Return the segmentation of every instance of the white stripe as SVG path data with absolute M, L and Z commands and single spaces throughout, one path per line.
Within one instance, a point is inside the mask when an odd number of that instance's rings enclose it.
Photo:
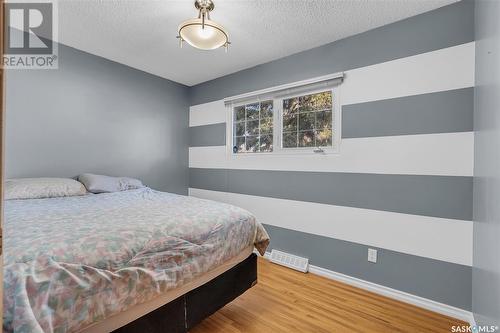
M 212 102 L 191 106 L 189 112 L 189 125 L 190 127 L 226 122 L 226 108 L 223 100 L 220 100 Z
M 472 262 L 472 234 L 473 222 L 430 217 L 364 209 L 288 200 L 189 188 L 189 195 L 229 203 L 246 209 L 253 213 L 260 222 L 285 228 L 387 249 L 400 252 L 470 266 Z
M 474 74 L 475 42 L 471 42 L 460 45 L 368 66 L 346 71 L 344 83 L 340 85 L 340 103 L 343 105 L 401 97 L 464 88 L 474 86 Z M 227 109 L 225 108 L 223 99 L 211 102 L 197 105 L 190 107 L 190 126 L 197 126 L 225 122 Z
M 413 135 L 345 139 L 341 141 L 340 153 L 327 155 L 309 154 L 292 155 L 284 154 L 247 154 L 233 155 L 229 153 L 226 146 L 204 147 L 189 147 L 189 167 L 194 168 L 215 168 L 298 171 L 335 172 L 431 175 L 473 176 L 473 154 L 474 136 L 473 132 L 462 132 L 460 133 L 448 133 Z
M 475 41 L 464 44 L 408 57 L 347 71 L 344 82 L 340 87 L 341 94 L 340 99 L 342 105 L 401 97 L 469 87 L 474 86 L 474 71 Z

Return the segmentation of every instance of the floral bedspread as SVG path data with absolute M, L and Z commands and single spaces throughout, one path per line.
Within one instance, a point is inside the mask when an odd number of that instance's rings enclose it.
M 206 200 L 160 192 L 146 188 L 137 190 L 114 193 L 61 198 L 5 201 L 4 247 L 4 332 L 74 332 L 135 305 L 152 299 L 164 292 L 182 285 L 239 254 L 245 247 L 254 244 L 260 252 L 265 251 L 269 241 L 267 233 L 249 212 L 234 206 Z

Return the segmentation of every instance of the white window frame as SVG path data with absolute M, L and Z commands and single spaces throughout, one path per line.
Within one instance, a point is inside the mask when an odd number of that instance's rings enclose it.
M 311 154 L 318 155 L 339 154 L 341 143 L 341 100 L 340 87 L 341 81 L 324 84 L 318 84 L 321 82 L 338 78 L 343 79 L 344 73 L 336 73 L 321 77 L 267 89 L 257 92 L 245 94 L 233 97 L 238 102 L 229 102 L 225 101 L 227 110 L 226 127 L 226 141 L 227 153 L 229 157 L 238 158 L 245 156 L 259 156 L 263 155 L 270 156 Z M 328 147 L 321 147 L 322 151 L 318 152 L 316 147 L 308 147 L 286 148 L 282 148 L 282 126 L 283 100 L 289 98 L 317 93 L 327 91 L 331 91 L 333 100 L 332 105 L 332 146 Z M 273 152 L 249 152 L 233 153 L 234 110 L 236 107 L 240 106 L 269 100 L 273 101 Z M 292 89 L 296 91 L 292 93 L 287 93 L 287 89 Z M 311 83 L 317 85 L 308 88 Z
M 321 147 L 322 151 L 321 154 L 335 154 L 340 152 L 340 139 L 341 141 L 340 128 L 341 116 L 339 98 L 339 86 L 334 87 L 324 88 L 319 88 L 311 90 L 304 90 L 304 92 L 285 95 L 281 96 L 275 100 L 275 104 L 280 103 L 274 109 L 275 113 L 278 117 L 278 121 L 274 125 L 273 130 L 277 130 L 279 134 L 276 149 L 274 146 L 275 143 L 273 139 L 273 150 L 281 154 L 318 154 L 314 151 L 319 147 L 307 147 L 283 148 L 282 143 L 283 133 L 282 129 L 283 111 L 283 101 L 286 99 L 319 93 L 329 91 L 331 91 L 332 95 L 332 146 L 325 147 Z
M 228 122 L 229 125 L 225 133 L 229 133 L 227 140 L 227 145 L 229 149 L 230 154 L 235 156 L 250 155 L 258 155 L 273 154 L 275 150 L 276 139 L 275 135 L 276 123 L 276 119 L 275 100 L 268 95 L 268 98 L 264 98 L 250 99 L 229 105 L 230 122 Z M 235 108 L 246 105 L 251 104 L 264 102 L 267 101 L 273 101 L 273 133 L 272 131 L 273 139 L 273 151 L 269 152 L 246 152 L 234 153 L 233 151 L 234 141 L 233 143 L 234 131 L 234 123 L 235 125 L 234 112 Z M 259 128 L 260 126 L 260 117 L 259 119 Z

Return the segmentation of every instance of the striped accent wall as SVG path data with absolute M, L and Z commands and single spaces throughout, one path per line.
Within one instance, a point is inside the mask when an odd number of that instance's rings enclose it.
M 466 310 L 471 310 L 472 220 L 472 185 L 474 144 L 473 119 L 474 75 L 473 4 L 465 0 L 452 5 L 308 51 L 192 87 L 192 105 L 190 109 L 190 146 L 189 151 L 190 195 L 231 203 L 249 210 L 267 227 L 271 237 L 271 247 L 308 257 L 312 264 Z M 230 139 L 227 135 L 229 114 L 223 103 L 223 97 L 289 82 L 285 79 L 304 79 L 301 69 L 316 76 L 345 71 L 345 79 L 340 87 L 341 119 L 341 139 L 339 153 L 326 155 L 310 154 L 254 154 L 232 155 L 229 149 Z M 367 262 L 367 247 L 379 249 L 378 263 L 374 264 Z M 264 70 L 275 75 L 270 79 L 266 74 L 259 80 L 256 76 Z M 336 58 L 341 63 L 348 60 L 343 68 L 331 63 Z M 392 44 L 401 41 L 401 45 L 410 45 L 408 51 Z M 356 51 L 350 58 L 345 54 Z M 374 46 L 373 36 L 378 37 Z

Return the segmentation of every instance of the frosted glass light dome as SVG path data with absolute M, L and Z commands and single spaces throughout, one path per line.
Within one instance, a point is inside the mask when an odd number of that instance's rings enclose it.
M 181 23 L 178 28 L 178 35 L 177 37 L 180 41 L 181 48 L 184 41 L 196 48 L 203 50 L 211 50 L 223 47 L 227 50 L 229 43 L 230 45 L 228 34 L 224 27 L 215 22 L 210 19 L 210 13 L 215 7 L 215 6 L 212 0 L 196 0 L 194 5 L 199 12 L 198 18 L 189 19 Z
M 193 47 L 204 50 L 212 50 L 224 46 L 228 43 L 228 35 L 222 26 L 210 20 L 206 19 L 205 18 L 204 25 L 201 18 L 195 18 L 183 22 L 178 29 L 178 33 L 181 39 L 185 41 Z

